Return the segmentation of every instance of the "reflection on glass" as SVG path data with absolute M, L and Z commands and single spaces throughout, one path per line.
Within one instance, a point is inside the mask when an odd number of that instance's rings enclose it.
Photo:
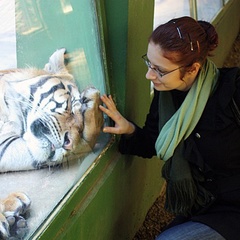
M 70 0 L 61 0 L 61 4 L 63 13 L 67 14 L 73 11 L 72 4 L 71 6 Z
M 36 31 L 42 30 L 44 27 L 42 23 L 41 16 L 40 12 L 38 12 L 38 6 L 34 0 L 34 4 L 31 0 L 26 0 L 24 1 L 16 1 L 16 10 L 17 8 L 16 15 L 16 20 L 18 31 L 22 33 L 20 34 L 27 35 L 33 33 Z

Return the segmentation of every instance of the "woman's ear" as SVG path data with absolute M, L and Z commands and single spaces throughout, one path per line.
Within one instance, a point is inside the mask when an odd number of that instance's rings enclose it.
M 188 71 L 189 74 L 197 74 L 200 68 L 201 68 L 201 64 L 197 62 L 195 62 L 195 64 L 194 62 Z

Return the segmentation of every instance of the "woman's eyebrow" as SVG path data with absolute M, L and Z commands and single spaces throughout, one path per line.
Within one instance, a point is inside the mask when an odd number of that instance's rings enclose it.
M 153 66 L 154 66 L 160 70 L 160 71 L 165 72 L 172 71 L 169 69 L 167 69 L 161 66 L 153 64 Z
M 163 71 L 167 71 L 169 70 L 161 66 L 157 65 L 152 64 L 159 69 L 159 70 L 165 72 Z
M 150 61 L 148 57 L 148 59 L 149 61 L 152 65 L 160 70 L 165 69 L 160 66 L 155 64 L 151 61 Z
M 161 66 L 155 64 L 151 61 L 150 60 L 148 57 L 147 55 L 147 57 L 148 61 L 155 67 L 159 69 L 159 70 L 164 72 L 164 71 L 168 72 L 166 71 L 170 71 L 169 70 Z

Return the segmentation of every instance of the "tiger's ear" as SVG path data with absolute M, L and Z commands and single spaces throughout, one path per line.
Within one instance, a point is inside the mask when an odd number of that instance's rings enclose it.
M 68 73 L 68 71 L 66 67 L 65 68 L 64 59 L 64 55 L 66 51 L 66 49 L 64 48 L 62 48 L 57 50 L 50 56 L 49 61 L 46 65 L 45 64 L 44 70 L 48 72 L 53 74 L 58 73 Z

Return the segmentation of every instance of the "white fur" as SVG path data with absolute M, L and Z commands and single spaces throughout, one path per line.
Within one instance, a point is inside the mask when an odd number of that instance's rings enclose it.
M 32 68 L 11 70 L 2 72 L 0 82 L 0 172 L 14 171 L 35 169 L 44 166 L 52 166 L 65 161 L 78 158 L 92 149 L 100 132 L 103 121 L 102 113 L 98 108 L 100 103 L 99 92 L 96 88 L 89 88 L 80 93 L 71 75 L 64 64 L 64 55 L 65 49 L 59 49 L 53 53 L 48 62 L 43 70 Z M 55 91 L 51 92 L 52 86 L 64 86 Z M 88 101 L 81 101 L 82 98 L 87 98 Z

